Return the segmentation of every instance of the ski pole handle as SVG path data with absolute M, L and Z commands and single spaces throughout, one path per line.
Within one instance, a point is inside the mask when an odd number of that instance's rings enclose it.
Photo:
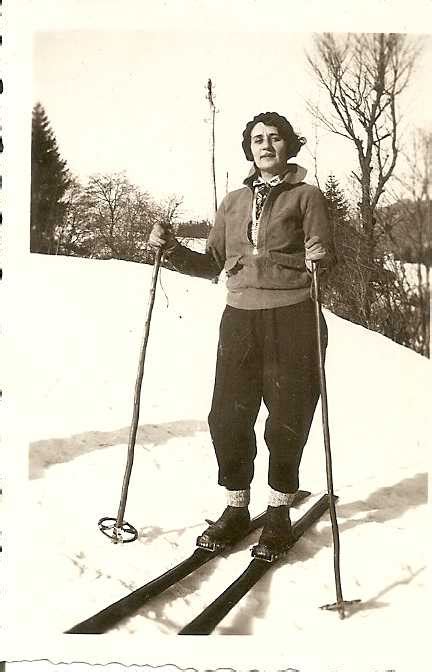
M 154 225 L 150 234 L 149 241 L 150 245 L 156 253 L 160 250 L 162 250 L 162 254 L 171 252 L 178 244 L 173 231 L 172 226 L 169 222 L 159 222 Z M 154 263 L 157 264 L 157 258 Z

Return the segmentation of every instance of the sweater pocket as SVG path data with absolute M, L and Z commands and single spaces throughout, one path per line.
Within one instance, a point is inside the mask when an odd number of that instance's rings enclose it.
M 305 263 L 305 256 L 303 252 L 285 253 L 270 251 L 266 259 L 267 263 L 262 278 L 266 287 L 270 288 L 287 289 L 297 289 L 309 287 L 310 282 Z
M 294 269 L 298 271 L 305 271 L 305 254 L 302 250 L 301 252 L 285 253 L 275 251 L 271 251 L 267 254 L 269 254 L 270 259 L 274 264 L 282 269 Z

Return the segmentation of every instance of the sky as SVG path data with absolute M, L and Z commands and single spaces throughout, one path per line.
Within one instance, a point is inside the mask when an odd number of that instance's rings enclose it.
M 275 110 L 287 116 L 294 128 L 309 140 L 296 160 L 308 169 L 308 182 L 314 182 L 314 163 L 315 139 L 318 132 L 318 175 L 322 185 L 331 171 L 345 185 L 355 159 L 350 142 L 315 127 L 305 105 L 309 99 L 324 109 L 327 102 L 308 68 L 305 53 L 313 48 L 312 33 L 278 32 L 187 31 L 187 23 L 182 23 L 181 30 L 64 30 L 39 31 L 34 34 L 32 100 L 43 104 L 55 133 L 61 154 L 74 174 L 85 181 L 90 174 L 125 172 L 130 181 L 160 199 L 174 194 L 183 196 L 182 213 L 187 218 L 212 216 L 212 194 L 210 144 L 211 125 L 206 90 L 207 79 L 211 76 L 214 86 L 216 108 L 216 166 L 219 203 L 226 190 L 240 187 L 250 168 L 241 149 L 241 135 L 247 121 L 262 111 Z M 404 103 L 410 125 L 424 126 L 430 123 L 430 105 L 417 103 L 431 96 L 428 83 L 432 53 L 431 37 L 424 38 L 425 50 Z

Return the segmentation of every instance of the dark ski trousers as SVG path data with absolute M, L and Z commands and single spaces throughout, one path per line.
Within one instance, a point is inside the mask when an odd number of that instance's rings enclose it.
M 311 299 L 294 305 L 262 310 L 244 310 L 226 306 L 221 320 L 213 398 L 208 421 L 219 469 L 218 483 L 230 490 L 248 489 L 253 478 L 256 449 L 255 422 L 263 399 L 268 412 L 264 436 L 269 452 L 268 484 L 276 491 L 293 494 L 299 487 L 298 471 L 303 450 L 306 443 L 319 395 L 319 378 L 314 305 Z M 321 314 L 324 353 L 327 345 L 327 326 Z

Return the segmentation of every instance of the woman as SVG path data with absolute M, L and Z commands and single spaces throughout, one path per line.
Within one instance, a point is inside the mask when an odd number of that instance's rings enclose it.
M 289 509 L 299 485 L 298 475 L 300 462 L 319 396 L 319 384 L 311 284 L 312 263 L 319 262 L 321 269 L 333 263 L 326 201 L 319 189 L 303 182 L 306 171 L 296 164 L 286 162 L 297 154 L 306 140 L 297 135 L 286 118 L 274 112 L 266 112 L 256 116 L 245 126 L 242 145 L 246 158 L 254 164 L 243 187 L 226 195 L 217 212 L 214 226 L 210 232 L 205 253 L 194 252 L 180 245 L 170 229 L 155 226 L 148 241 L 154 248 L 163 247 L 176 271 L 212 279 L 225 269 L 227 276 L 227 304 L 221 320 L 213 400 L 208 422 L 218 464 L 218 483 L 226 489 L 227 506 L 220 518 L 199 537 L 197 544 L 212 549 L 234 543 L 249 526 L 250 485 L 253 477 L 256 442 L 254 427 L 262 399 L 268 410 L 264 438 L 269 450 L 268 486 L 269 494 L 266 521 L 255 554 L 274 558 L 288 548 L 292 540 Z M 327 339 L 327 328 L 321 315 L 325 347 Z

